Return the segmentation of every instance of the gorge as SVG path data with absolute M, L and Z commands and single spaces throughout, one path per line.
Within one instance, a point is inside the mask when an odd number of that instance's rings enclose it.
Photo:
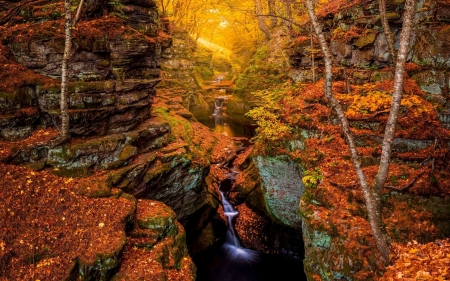
M 85 1 L 79 22 L 72 31 L 73 50 L 69 62 L 68 103 L 71 139 L 61 143 L 52 142 L 60 133 L 61 64 L 64 51 L 64 1 L 54 0 L 0 0 L 0 261 L 0 281 L 25 280 L 196 280 L 200 281 L 279 280 L 450 280 L 450 182 L 449 24 L 450 4 L 443 0 L 418 0 L 403 89 L 404 93 L 393 145 L 389 175 L 382 192 L 382 219 L 392 252 L 388 266 L 382 263 L 369 225 L 364 200 L 338 120 L 324 96 L 324 59 L 317 40 L 310 34 L 310 24 L 302 1 L 165 1 L 143 0 Z M 380 161 L 381 145 L 392 96 L 394 69 L 379 16 L 378 1 L 335 0 L 317 2 L 317 14 L 324 28 L 333 58 L 333 89 L 349 120 L 361 158 L 361 166 L 369 176 L 375 175 Z M 405 0 L 387 2 L 389 23 L 398 46 Z M 260 30 L 261 18 L 268 27 L 269 35 Z M 264 4 L 258 13 L 256 2 Z

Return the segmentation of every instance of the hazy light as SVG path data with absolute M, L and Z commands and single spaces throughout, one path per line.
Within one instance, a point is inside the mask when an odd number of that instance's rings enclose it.
M 205 47 L 210 50 L 219 52 L 220 53 L 226 56 L 229 56 L 231 53 L 232 52 L 228 49 L 211 42 L 208 40 L 204 38 L 200 37 L 197 41 L 197 42 Z

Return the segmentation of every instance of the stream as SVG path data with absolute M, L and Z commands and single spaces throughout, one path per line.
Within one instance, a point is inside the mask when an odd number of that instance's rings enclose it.
M 218 188 L 220 192 L 224 214 L 227 219 L 227 229 L 222 238 L 212 247 L 208 250 L 194 257 L 193 260 L 197 267 L 197 281 L 253 281 L 294 280 L 298 281 L 307 280 L 303 270 L 303 264 L 302 260 L 292 258 L 282 255 L 271 255 L 245 248 L 242 244 L 234 227 L 235 222 L 239 215 L 238 211 L 232 205 L 228 200 L 230 190 L 236 178 L 240 171 L 235 167 L 230 167 L 229 171 L 225 179 L 221 181 Z M 216 133 L 223 134 L 232 137 L 244 137 L 248 138 L 252 136 L 254 132 L 250 129 L 229 122 L 223 117 L 222 112 L 223 100 L 218 102 L 216 98 L 215 109 L 213 115 L 213 119 L 214 123 L 208 124 L 203 123 L 213 129 Z

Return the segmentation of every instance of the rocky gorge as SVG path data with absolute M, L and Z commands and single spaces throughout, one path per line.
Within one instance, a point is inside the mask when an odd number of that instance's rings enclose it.
M 247 248 L 270 254 L 281 254 L 303 262 L 308 280 L 377 280 L 398 272 L 383 269 L 369 229 L 361 195 L 347 155 L 342 155 L 346 148 L 335 117 L 326 107 L 319 78 L 323 70 L 322 56 L 317 52 L 314 58 L 317 67 L 316 84 L 312 86 L 310 37 L 301 32 L 292 37 L 284 26 L 274 29 L 272 39 L 256 51 L 249 66 L 233 82 L 236 86 L 224 110 L 228 117 L 245 125 L 255 125 L 246 112 L 260 105 L 261 95 L 252 94 L 287 82 L 299 84 L 283 102 L 282 120 L 294 127 L 294 139 L 278 139 L 275 144 L 256 135 L 253 145 L 239 146 L 241 139 L 216 134 L 197 121 L 210 118 L 218 92 L 204 84 L 211 76 L 210 53 L 200 48 L 187 32 L 160 18 L 157 4 L 152 0 L 122 0 L 120 8 L 105 1 L 88 1 L 73 36 L 74 48 L 70 63 L 69 108 L 71 141 L 54 146 L 50 141 L 58 134 L 61 63 L 64 44 L 63 3 L 59 1 L 7 1 L 2 1 L 0 27 L 0 155 L 2 226 L 5 231 L 0 238 L 0 280 L 196 280 L 196 268 L 191 257 L 213 246 L 226 227 L 218 186 L 233 169 L 240 170 L 230 189 L 230 201 L 240 213 L 235 226 L 242 244 Z M 434 244 L 450 236 L 448 99 L 447 4 L 443 1 L 421 1 L 416 18 L 418 27 L 414 35 L 408 66 L 408 82 L 405 86 L 406 99 L 394 145 L 392 171 L 383 197 L 386 229 L 397 248 L 393 263 L 399 260 L 402 245 L 412 241 Z M 384 36 L 380 31 L 376 2 L 364 5 L 357 0 L 341 7 L 327 6 L 318 12 L 328 31 L 337 69 L 335 87 L 340 99 L 346 106 L 361 150 L 366 171 L 374 173 L 379 155 L 380 131 L 386 120 L 387 95 L 393 73 Z M 388 6 L 392 27 L 400 27 L 403 1 L 390 1 Z

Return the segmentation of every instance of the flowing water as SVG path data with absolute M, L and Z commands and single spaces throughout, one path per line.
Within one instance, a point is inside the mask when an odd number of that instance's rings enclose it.
M 271 255 L 245 248 L 241 243 L 234 227 L 234 223 L 239 215 L 238 211 L 232 206 L 228 200 L 228 196 L 235 179 L 239 172 L 236 168 L 231 168 L 226 178 L 220 183 L 219 188 L 224 214 L 227 219 L 227 228 L 224 237 L 217 242 L 212 248 L 194 257 L 194 261 L 197 267 L 197 281 L 295 281 L 307 280 L 304 274 L 302 260 L 297 259 L 293 259 L 283 255 Z M 222 116 L 222 108 L 225 100 L 216 98 L 215 109 L 213 115 L 214 121 L 214 125 L 210 127 L 217 133 L 225 134 L 231 137 L 251 137 L 253 132 L 249 130 L 239 130 L 239 126 L 230 126 Z
M 235 181 L 229 177 L 220 183 L 219 187 L 224 213 L 228 221 L 225 237 L 209 250 L 194 258 L 194 261 L 197 267 L 197 281 L 265 281 L 284 280 L 282 281 L 294 280 L 298 281 L 307 280 L 303 272 L 303 265 L 301 260 L 292 259 L 281 255 L 269 255 L 243 247 L 234 228 L 235 221 L 239 214 L 237 210 L 228 202 L 228 190 L 223 190 L 222 186 L 231 186 L 224 181 Z
M 227 96 L 220 96 L 216 97 L 214 105 L 214 110 L 210 119 L 204 120 L 198 120 L 203 124 L 207 126 L 212 129 L 216 133 L 225 135 L 229 137 L 245 137 L 249 138 L 253 136 L 255 131 L 254 127 L 250 126 L 245 126 L 241 124 L 234 122 L 223 114 L 223 109 L 224 105 L 227 101 Z

